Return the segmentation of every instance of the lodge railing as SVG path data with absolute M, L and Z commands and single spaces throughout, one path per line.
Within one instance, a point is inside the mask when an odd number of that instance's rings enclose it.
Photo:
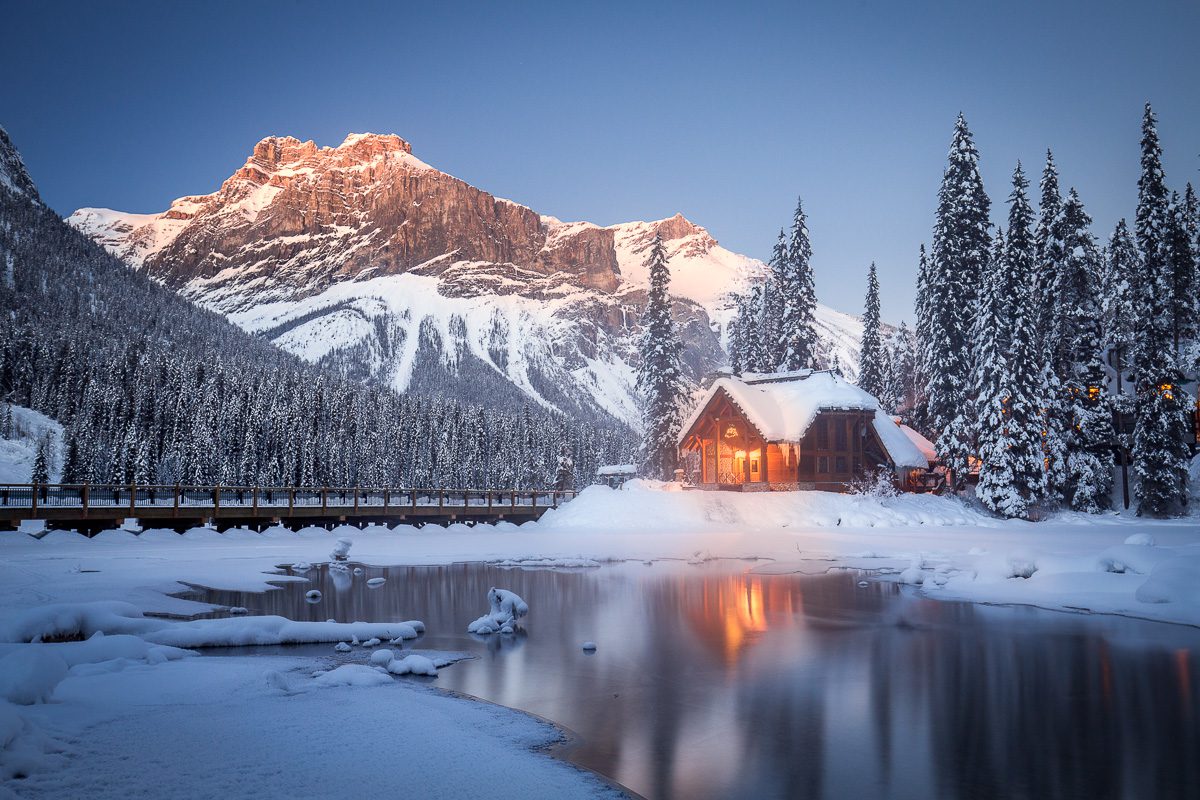
M 555 508 L 578 494 L 570 490 L 526 489 L 522 490 L 430 489 L 387 487 L 268 487 L 108 484 L 0 484 L 0 518 L 11 509 L 19 517 L 38 518 L 39 511 L 78 510 L 84 517 L 93 512 L 112 516 L 119 511 L 136 518 L 139 511 L 152 511 L 157 516 L 197 516 L 197 512 L 209 511 L 227 516 L 290 516 L 301 510 L 308 513 L 368 516 L 439 510 L 469 510 L 502 514 L 507 510 L 535 511 Z

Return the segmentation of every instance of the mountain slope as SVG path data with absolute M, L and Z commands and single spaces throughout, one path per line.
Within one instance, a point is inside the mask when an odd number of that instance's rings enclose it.
M 51 473 L 68 483 L 116 483 L 248 486 L 410 486 L 460 488 L 545 486 L 555 481 L 557 460 L 565 446 L 577 469 L 570 483 L 588 485 L 600 464 L 627 462 L 635 442 L 627 427 L 575 424 L 563 415 L 532 408 L 505 411 L 343 380 L 329 369 L 308 364 L 132 270 L 40 203 L 11 143 L 0 140 L 0 160 L 6 180 L 0 184 L 0 412 L 12 406 L 14 426 L 0 413 L 0 471 L 10 479 L 27 480 L 30 450 L 40 437 L 52 439 Z
M 408 143 L 393 135 L 353 134 L 335 149 L 280 136 L 261 140 L 245 164 L 213 194 L 179 198 L 162 214 L 134 215 L 103 209 L 79 209 L 68 222 L 156 280 L 305 359 L 333 366 L 350 376 L 376 378 L 400 390 L 417 389 L 494 402 L 535 402 L 578 415 L 635 419 L 634 372 L 638 323 L 646 293 L 645 254 L 656 232 L 666 240 L 676 314 L 686 344 L 685 363 L 694 381 L 726 363 L 720 335 L 730 314 L 728 295 L 765 271 L 763 263 L 725 250 L 702 228 L 681 217 L 603 227 L 585 222 L 566 223 L 482 191 L 415 158 Z M 853 372 L 860 329 L 857 320 L 822 307 L 819 314 L 823 330 L 843 365 Z

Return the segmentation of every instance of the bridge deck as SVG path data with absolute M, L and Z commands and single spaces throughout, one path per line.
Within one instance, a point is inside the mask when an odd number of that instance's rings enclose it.
M 91 532 L 132 517 L 168 527 L 182 527 L 202 523 L 213 523 L 222 528 L 245 524 L 294 521 L 318 524 L 346 521 L 410 521 L 447 522 L 457 520 L 521 522 L 536 519 L 546 511 L 576 496 L 574 491 L 532 490 L 459 490 L 376 487 L 274 487 L 0 484 L 0 526 L 16 527 L 24 520 L 44 520 L 57 526 Z

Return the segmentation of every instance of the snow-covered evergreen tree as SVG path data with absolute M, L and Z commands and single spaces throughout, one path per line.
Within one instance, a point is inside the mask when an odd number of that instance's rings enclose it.
M 869 267 L 864 313 L 862 318 L 863 330 L 860 347 L 858 378 L 858 385 L 865 391 L 877 397 L 883 393 L 887 359 L 881 338 L 881 330 L 879 288 L 876 266 L 873 262 Z
M 789 253 L 785 232 L 781 228 L 768 263 L 768 273 L 762 284 L 757 320 L 758 339 L 753 372 L 768 373 L 777 371 L 785 359 L 786 351 L 783 328 L 786 300 L 784 287 L 787 273 L 790 268 Z
M 48 447 L 44 438 L 40 438 L 37 444 L 34 460 L 31 471 L 30 483 L 35 484 L 45 484 L 49 482 Z
M 1003 231 L 997 228 L 990 261 L 986 270 L 978 301 L 973 333 L 976 355 L 971 383 L 973 391 L 977 424 L 976 441 L 980 463 L 977 496 L 988 509 L 1009 517 L 1021 517 L 1027 513 L 1028 499 L 1019 492 L 1016 479 L 1018 453 L 1013 449 L 1013 423 L 1008 410 L 1013 391 L 1009 385 L 1008 355 L 1012 320 L 1012 307 L 1016 299 L 1008 292 L 1012 287 L 1007 274 L 1007 255 Z
M 999 341 L 981 341 L 979 345 L 1005 353 L 1000 374 L 988 375 L 986 367 L 973 371 L 987 410 L 977 426 L 981 460 L 994 474 L 985 481 L 981 465 L 979 494 L 986 506 L 1008 517 L 1022 517 L 1044 496 L 1046 481 L 1043 447 L 1043 405 L 1045 394 L 1040 348 L 1036 340 L 1037 299 L 1034 295 L 1036 284 L 1036 245 L 1032 234 L 1033 214 L 1026 192 L 1028 183 L 1018 162 L 1013 177 L 1013 189 L 1009 199 L 1008 238 L 1004 244 L 1001 276 L 988 286 L 988 294 L 996 293 L 989 306 L 1002 328 L 1007 318 L 1007 331 L 996 336 Z M 977 364 L 990 357 L 981 350 Z M 984 321 L 974 327 L 978 334 Z
M 678 462 L 677 439 L 682 421 L 681 403 L 685 389 L 681 365 L 681 347 L 671 315 L 669 290 L 670 274 L 661 237 L 656 234 L 647 262 L 650 285 L 639 348 L 640 360 L 637 385 L 642 397 L 643 444 L 641 454 L 641 470 L 644 475 L 662 480 L 671 479 Z
M 741 375 L 746 370 L 750 327 L 753 323 L 751 317 L 749 296 L 740 293 L 733 296 L 734 313 L 728 325 L 728 352 L 730 368 L 734 375 Z
M 1200 317 L 1200 286 L 1197 282 L 1196 220 L 1197 203 L 1194 191 L 1189 183 L 1182 198 L 1173 193 L 1169 216 L 1167 240 L 1166 246 L 1172 285 L 1173 297 L 1171 312 L 1174 348 L 1182 352 L 1182 345 L 1196 338 Z
M 1038 327 L 1039 340 L 1045 344 L 1048 353 L 1052 353 L 1057 345 L 1058 329 L 1060 325 L 1059 314 L 1061 307 L 1057 293 L 1060 285 L 1060 273 L 1065 249 L 1062 230 L 1064 209 L 1059 184 L 1059 178 L 1052 152 L 1048 149 L 1046 155 L 1046 161 L 1039 185 L 1040 197 L 1039 217 L 1034 236 L 1038 269 L 1037 279 Z
M 972 321 L 980 278 L 990 255 L 989 202 L 978 168 L 978 154 L 964 116 L 958 115 L 939 195 L 932 249 L 927 267 L 922 311 L 925 319 L 920 323 L 924 365 L 927 375 L 927 402 L 931 426 L 937 433 L 936 447 L 939 458 L 952 473 L 951 489 L 959 489 L 969 468 L 974 410 L 967 394 L 973 365 Z
M 1133 462 L 1137 479 L 1138 513 L 1160 517 L 1178 510 L 1187 477 L 1185 434 L 1187 419 L 1177 355 L 1174 346 L 1174 278 L 1169 249 L 1170 212 L 1155 118 L 1151 106 L 1147 103 L 1143 120 L 1141 173 L 1138 184 L 1138 202 L 1135 228 L 1143 272 L 1134 348 L 1137 368 Z
M 1108 507 L 1112 481 L 1112 447 L 1114 438 L 1111 417 L 1112 412 L 1103 360 L 1100 289 L 1101 257 L 1090 229 L 1092 222 L 1075 190 L 1071 189 L 1063 209 L 1062 232 L 1063 254 L 1056 293 L 1062 306 L 1057 318 L 1061 319 L 1057 395 L 1046 407 L 1059 413 L 1060 449 L 1053 449 L 1054 442 L 1047 443 L 1048 481 L 1076 510 L 1096 512 Z M 1059 462 L 1062 466 L 1062 475 L 1056 475 Z
M 817 344 L 815 325 L 816 296 L 811 262 L 812 250 L 802 202 L 798 200 L 787 250 L 786 267 L 778 275 L 777 282 L 782 301 L 779 333 L 782 353 L 777 369 L 788 371 L 814 367 Z

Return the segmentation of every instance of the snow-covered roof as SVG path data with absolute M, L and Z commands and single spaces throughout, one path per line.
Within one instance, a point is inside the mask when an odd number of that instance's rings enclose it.
M 919 432 L 912 428 L 900 422 L 898 418 L 894 418 L 896 423 L 905 434 L 913 443 L 927 460 L 927 461 L 932 462 L 937 460 L 936 449 L 934 444 Z
M 891 417 L 881 411 L 876 398 L 831 371 L 800 370 L 796 372 L 748 375 L 744 378 L 724 377 L 714 382 L 682 427 L 679 441 L 680 445 L 717 392 L 724 390 L 750 423 L 769 441 L 800 441 L 817 415 L 820 411 L 858 410 L 875 412 L 874 426 L 893 463 L 903 467 L 928 467 L 928 461 L 914 442 Z

